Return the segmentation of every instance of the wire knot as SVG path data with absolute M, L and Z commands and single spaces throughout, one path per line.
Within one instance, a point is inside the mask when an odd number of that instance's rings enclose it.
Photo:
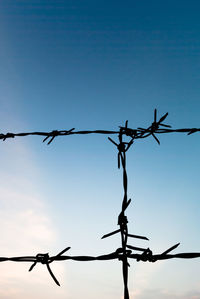
M 138 132 L 136 131 L 138 130 L 134 129 L 128 128 L 128 120 L 126 120 L 125 125 L 125 127 L 120 126 L 120 130 L 121 134 L 125 134 L 126 136 L 134 138 L 137 137 Z
M 109 141 L 110 141 L 117 147 L 118 151 L 118 168 L 120 168 L 120 161 L 121 159 L 122 166 L 125 167 L 125 160 L 124 156 L 125 154 L 133 143 L 133 138 L 128 142 L 123 142 L 122 139 L 123 134 L 121 129 L 120 128 L 120 133 L 118 137 L 119 139 L 119 144 L 118 144 L 113 140 L 109 137 L 108 136 Z
M 44 253 L 46 254 L 37 254 L 35 258 L 36 258 L 36 260 L 32 265 L 29 270 L 29 271 L 33 271 L 32 270 L 36 265 L 38 263 L 45 264 L 49 264 L 51 261 L 48 253 Z
M 154 136 L 153 137 L 160 146 L 160 142 L 159 140 L 156 136 L 155 133 L 158 133 L 163 131 L 161 130 L 160 132 L 160 126 L 163 127 L 167 128 L 171 128 L 171 126 L 169 125 L 163 124 L 163 122 L 166 118 L 168 115 L 168 113 L 164 114 L 158 121 L 157 118 L 157 109 L 155 109 L 154 112 L 154 119 L 151 125 L 151 126 L 146 129 L 142 128 L 138 128 L 139 131 L 141 131 L 141 138 L 146 137 L 150 135 Z
M 53 130 L 53 131 L 49 133 L 47 137 L 44 138 L 43 142 L 44 142 L 51 137 L 53 137 L 48 141 L 47 145 L 49 145 L 54 139 L 54 138 L 60 134 L 58 130 Z
M 39 262 L 43 264 L 46 264 L 50 262 L 49 254 L 47 253 L 45 254 L 38 254 L 36 257 L 36 262 Z
M 152 251 L 148 248 L 140 255 L 141 256 L 137 258 L 137 261 L 142 261 L 146 262 L 147 261 L 152 262 L 156 262 L 156 260 L 154 256 L 153 255 Z
M 120 215 L 118 217 L 118 225 L 123 226 L 127 224 L 128 222 L 127 216 L 123 215 L 125 214 L 120 213 Z
M 54 139 L 56 137 L 60 135 L 70 135 L 70 133 L 76 128 L 71 128 L 73 129 L 62 131 L 54 130 L 49 133 L 48 134 L 44 139 L 43 142 L 44 142 L 50 138 L 50 137 L 52 138 L 48 141 L 47 145 L 49 145 Z
M 50 275 L 53 279 L 55 283 L 59 286 L 61 285 L 59 283 L 52 271 L 49 265 L 49 263 L 53 262 L 54 261 L 50 258 L 48 253 L 44 253 L 46 254 L 37 254 L 35 258 L 36 258 L 35 262 L 32 264 L 29 270 L 30 271 L 32 271 L 34 267 L 35 267 L 37 263 L 45 264 Z
M 15 136 L 15 134 L 11 133 L 6 133 L 8 134 L 3 134 L 3 138 L 2 136 L 3 140 L 4 141 L 8 138 L 14 138 Z
M 123 248 L 118 248 L 116 251 L 116 252 L 118 255 L 118 259 L 121 260 L 123 259 L 123 256 L 130 256 L 130 255 L 132 251 L 130 250 L 125 250 L 124 252 Z

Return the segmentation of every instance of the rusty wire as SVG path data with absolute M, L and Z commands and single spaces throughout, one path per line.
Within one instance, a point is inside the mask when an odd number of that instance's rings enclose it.
M 128 180 L 126 168 L 126 153 L 133 144 L 136 139 L 146 138 L 152 136 L 159 145 L 160 142 L 156 134 L 180 132 L 181 133 L 186 133 L 189 135 L 200 131 L 200 128 L 171 129 L 171 126 L 163 123 L 169 113 L 167 113 L 157 120 L 157 111 L 155 108 L 153 123 L 147 128 L 142 128 L 132 129 L 128 127 L 128 121 L 126 121 L 125 126 L 120 126 L 118 131 L 99 130 L 89 131 L 73 131 L 76 129 L 64 130 L 60 131 L 56 130 L 49 132 L 10 133 L 4 134 L 0 133 L 0 139 L 4 140 L 11 138 L 33 135 L 44 136 L 43 142 L 48 141 L 48 146 L 57 136 L 66 136 L 76 134 L 118 134 L 118 143 L 109 137 L 108 136 L 109 141 L 114 144 L 118 152 L 117 154 L 118 160 L 118 168 L 122 167 L 123 171 L 123 185 L 124 193 L 122 203 L 122 207 L 118 217 L 118 221 L 119 229 L 113 231 L 104 235 L 101 239 L 104 239 L 113 235 L 120 233 L 121 239 L 121 247 L 117 248 L 114 252 L 108 254 L 97 256 L 78 256 L 62 255 L 71 248 L 69 246 L 54 256 L 49 256 L 49 253 L 40 253 L 35 256 L 7 257 L 0 257 L 0 262 L 8 261 L 19 262 L 31 262 L 32 264 L 28 271 L 32 271 L 38 263 L 44 264 L 55 283 L 60 286 L 58 281 L 50 267 L 51 262 L 68 260 L 81 261 L 92 261 L 97 260 L 101 261 L 117 259 L 122 262 L 122 270 L 124 289 L 124 299 L 129 299 L 128 278 L 129 259 L 134 259 L 137 261 L 150 262 L 154 262 L 161 260 L 176 258 L 181 258 L 188 259 L 200 257 L 200 252 L 171 254 L 169 253 L 177 248 L 180 243 L 174 245 L 160 254 L 155 254 L 148 248 L 142 248 L 131 245 L 128 243 L 129 238 L 138 238 L 144 240 L 148 240 L 148 238 L 144 236 L 132 234 L 128 233 L 128 220 L 125 212 L 132 200 L 128 198 L 127 192 L 128 184 Z M 128 142 L 123 140 L 125 138 L 129 138 Z M 138 251 L 142 253 L 134 253 Z

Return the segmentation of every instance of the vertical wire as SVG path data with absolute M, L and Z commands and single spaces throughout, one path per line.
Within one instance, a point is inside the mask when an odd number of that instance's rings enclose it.
M 124 151 L 120 153 L 121 162 L 123 170 L 123 181 L 124 195 L 122 205 L 122 210 L 119 216 L 120 217 L 119 224 L 120 224 L 121 238 L 123 252 L 122 259 L 122 270 L 123 274 L 124 290 L 124 299 L 129 299 L 128 282 L 128 261 L 126 252 L 126 248 L 128 236 L 128 229 L 127 222 L 128 222 L 124 212 L 125 212 L 125 208 L 127 204 L 127 182 L 126 163 L 126 152 Z M 120 140 L 121 142 L 123 141 L 121 140 Z

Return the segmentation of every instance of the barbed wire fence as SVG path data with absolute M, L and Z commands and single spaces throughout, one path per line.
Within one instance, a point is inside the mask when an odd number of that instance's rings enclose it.
M 133 259 L 137 261 L 150 262 L 155 262 L 159 260 L 163 260 L 175 258 L 191 259 L 200 257 L 200 252 L 170 254 L 174 249 L 178 247 L 180 243 L 174 245 L 160 254 L 155 254 L 148 248 L 141 248 L 129 244 L 129 240 L 136 238 L 137 239 L 148 240 L 148 238 L 140 235 L 130 234 L 128 230 L 128 220 L 125 214 L 126 210 L 131 203 L 131 199 L 128 199 L 128 180 L 126 168 L 126 154 L 127 152 L 137 139 L 143 139 L 152 136 L 158 144 L 161 144 L 156 134 L 173 133 L 186 133 L 189 135 L 200 131 L 200 128 L 171 129 L 171 126 L 163 123 L 169 113 L 164 114 L 158 121 L 157 118 L 157 111 L 155 108 L 153 121 L 148 128 L 141 128 L 133 129 L 128 127 L 128 121 L 125 122 L 125 126 L 120 126 L 118 131 L 100 130 L 95 130 L 75 131 L 75 127 L 69 130 L 54 130 L 50 132 L 38 132 L 16 133 L 12 133 L 0 134 L 0 140 L 4 141 L 11 138 L 35 135 L 44 137 L 43 142 L 47 142 L 48 145 L 52 143 L 57 136 L 66 136 L 76 134 L 94 134 L 117 135 L 118 141 L 116 141 L 108 137 L 108 140 L 116 147 L 118 167 L 122 169 L 123 177 L 123 194 L 122 207 L 118 217 L 118 224 L 119 228 L 103 236 L 102 239 L 112 236 L 119 233 L 121 237 L 121 246 L 111 253 L 98 256 L 84 256 L 86 255 L 76 256 L 64 255 L 70 248 L 69 246 L 54 256 L 51 256 L 47 253 L 40 253 L 35 256 L 7 257 L 0 257 L 0 262 L 10 261 L 17 262 L 28 262 L 33 264 L 29 267 L 29 271 L 33 270 L 35 266 L 39 263 L 46 265 L 48 271 L 55 283 L 60 286 L 58 281 L 50 267 L 50 263 L 57 261 L 64 261 L 68 260 L 81 261 L 92 261 L 97 260 L 102 261 L 118 259 L 122 264 L 122 271 L 124 290 L 124 299 L 129 299 L 128 281 L 129 259 Z

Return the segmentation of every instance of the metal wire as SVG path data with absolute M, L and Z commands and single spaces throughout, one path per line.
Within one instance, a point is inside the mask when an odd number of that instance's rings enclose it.
M 65 136 L 77 134 L 82 134 L 80 135 L 89 134 L 104 134 L 108 135 L 113 134 L 117 134 L 121 136 L 125 135 L 132 138 L 128 146 L 127 150 L 134 140 L 144 138 L 151 136 L 160 144 L 158 137 L 154 134 L 173 133 L 188 133 L 188 135 L 195 133 L 200 131 L 200 128 L 193 128 L 175 129 L 171 129 L 171 126 L 163 123 L 169 113 L 164 114 L 157 122 L 157 111 L 155 108 L 154 113 L 154 119 L 151 125 L 145 129 L 146 128 L 141 128 L 133 129 L 128 127 L 128 122 L 127 120 L 124 127 L 120 126 L 118 131 L 106 130 L 91 130 L 75 131 L 75 127 L 69 130 L 54 130 L 50 132 L 36 132 L 14 133 L 0 133 L 0 140 L 4 141 L 11 138 L 20 137 L 30 136 L 32 135 L 41 136 L 45 137 L 42 142 L 48 141 L 47 144 L 51 144 L 54 139 L 59 136 Z M 125 146 L 126 143 L 120 143 L 119 146 Z
M 131 202 L 131 199 L 128 199 L 128 178 L 126 168 L 126 153 L 134 143 L 136 139 L 143 139 L 152 136 L 159 145 L 160 142 L 156 134 L 171 133 L 186 133 L 189 135 L 200 131 L 200 128 L 171 129 L 171 126 L 163 123 L 169 113 L 164 114 L 158 121 L 157 118 L 157 111 L 155 108 L 153 121 L 149 127 L 143 128 L 132 129 L 128 127 L 128 121 L 125 122 L 125 126 L 120 126 L 118 131 L 98 130 L 88 131 L 77 131 L 73 128 L 69 130 L 54 130 L 50 132 L 39 132 L 17 133 L 12 133 L 0 134 L 0 138 L 4 141 L 11 138 L 28 136 L 33 135 L 44 136 L 43 142 L 48 141 L 47 144 L 51 144 L 54 139 L 59 136 L 66 136 L 76 134 L 103 134 L 107 135 L 116 134 L 118 135 L 118 143 L 109 137 L 108 138 L 111 143 L 115 145 L 117 152 L 118 168 L 122 167 L 123 175 L 123 187 L 124 193 L 122 203 L 122 207 L 118 217 L 118 221 L 119 229 L 113 231 L 104 235 L 102 239 L 107 238 L 119 233 L 121 237 L 121 247 L 117 248 L 114 252 L 98 256 L 78 256 L 62 255 L 71 248 L 69 246 L 54 256 L 49 256 L 49 253 L 40 253 L 35 256 L 7 257 L 0 257 L 0 262 L 8 261 L 19 262 L 29 262 L 32 264 L 28 271 L 32 271 L 38 263 L 46 265 L 47 270 L 54 281 L 59 287 L 60 285 L 50 267 L 50 263 L 57 261 L 64 261 L 68 260 L 81 261 L 92 261 L 97 260 L 101 261 L 117 259 L 122 262 L 122 270 L 124 289 L 124 299 L 129 299 L 128 280 L 129 259 L 135 259 L 136 261 L 149 262 L 154 262 L 161 260 L 176 258 L 190 259 L 200 257 L 200 252 L 188 253 L 168 254 L 178 247 L 180 243 L 174 245 L 160 254 L 155 254 L 148 248 L 140 248 L 129 244 L 129 238 L 138 238 L 144 240 L 148 240 L 148 238 L 144 236 L 132 234 L 128 233 L 128 220 L 125 214 L 126 210 Z M 128 138 L 128 142 L 123 139 Z M 138 251 L 142 253 L 134 253 Z

